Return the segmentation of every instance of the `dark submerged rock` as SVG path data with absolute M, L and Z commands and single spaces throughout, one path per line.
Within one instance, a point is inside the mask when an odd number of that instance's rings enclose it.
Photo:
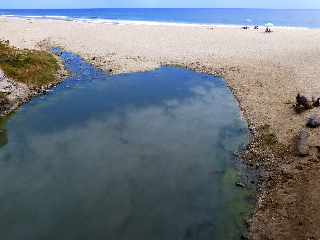
M 242 234 L 240 238 L 242 240 L 248 240 L 249 238 L 246 234 Z
M 244 183 L 240 182 L 236 182 L 235 184 L 236 186 L 241 188 L 245 188 L 246 186 Z

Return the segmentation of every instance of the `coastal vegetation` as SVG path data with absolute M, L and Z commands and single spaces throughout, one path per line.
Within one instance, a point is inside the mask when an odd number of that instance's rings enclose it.
M 60 68 L 57 60 L 54 55 L 44 51 L 20 49 L 10 46 L 9 41 L 0 41 L 0 68 L 5 74 L 7 76 L 19 82 L 24 83 L 30 87 L 37 88 L 43 87 L 48 85 L 57 81 L 56 73 Z

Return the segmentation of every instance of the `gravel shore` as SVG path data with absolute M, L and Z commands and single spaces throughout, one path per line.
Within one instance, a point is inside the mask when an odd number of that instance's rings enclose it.
M 309 142 L 311 154 L 304 158 L 296 156 L 294 149 L 294 140 L 298 132 L 305 127 L 306 119 L 313 114 L 319 114 L 319 107 L 297 115 L 293 108 L 296 94 L 299 92 L 311 98 L 320 96 L 320 69 L 318 65 L 320 58 L 320 30 L 276 28 L 270 35 L 262 30 L 244 30 L 233 28 L 211 28 L 203 26 L 178 26 L 118 25 L 102 23 L 90 23 L 53 20 L 33 20 L 9 18 L 0 18 L 0 39 L 9 40 L 14 46 L 21 48 L 44 48 L 48 46 L 58 46 L 78 54 L 100 68 L 115 74 L 119 73 L 151 70 L 162 65 L 176 65 L 211 74 L 223 76 L 238 100 L 244 116 L 248 121 L 252 134 L 252 141 L 244 157 L 251 166 L 257 168 L 260 173 L 259 192 L 256 211 L 250 223 L 250 239 L 320 239 L 320 213 L 320 163 L 319 159 L 320 139 L 320 130 L 308 130 L 311 136 Z

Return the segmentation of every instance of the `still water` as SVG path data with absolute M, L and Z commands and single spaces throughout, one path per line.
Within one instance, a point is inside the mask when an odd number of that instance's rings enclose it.
M 243 218 L 247 216 L 251 206 L 247 199 L 252 193 L 234 186 L 239 177 L 239 173 L 233 153 L 247 142 L 247 130 L 245 122 L 241 119 L 237 103 L 222 79 L 182 69 L 166 67 L 150 72 L 110 76 L 87 64 L 78 57 L 69 53 L 63 53 L 61 57 L 73 75 L 47 95 L 36 98 L 1 123 L 0 174 L 0 239 L 5 240 L 145 240 L 206 240 L 239 239 L 244 229 Z

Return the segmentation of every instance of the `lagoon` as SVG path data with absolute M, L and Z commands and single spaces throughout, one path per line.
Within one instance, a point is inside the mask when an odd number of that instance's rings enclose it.
M 179 68 L 165 67 L 150 72 L 123 74 L 115 76 L 108 75 L 83 61 L 80 57 L 63 51 L 61 57 L 72 75 L 50 93 L 34 99 L 1 123 L 0 174 L 0 239 L 33 239 L 59 239 L 63 240 L 96 239 L 134 240 L 193 239 L 238 239 L 245 230 L 243 221 L 248 215 L 252 206 L 248 200 L 253 192 L 234 186 L 239 179 L 240 170 L 234 154 L 247 144 L 248 134 L 246 123 L 241 117 L 238 105 L 223 79 Z

